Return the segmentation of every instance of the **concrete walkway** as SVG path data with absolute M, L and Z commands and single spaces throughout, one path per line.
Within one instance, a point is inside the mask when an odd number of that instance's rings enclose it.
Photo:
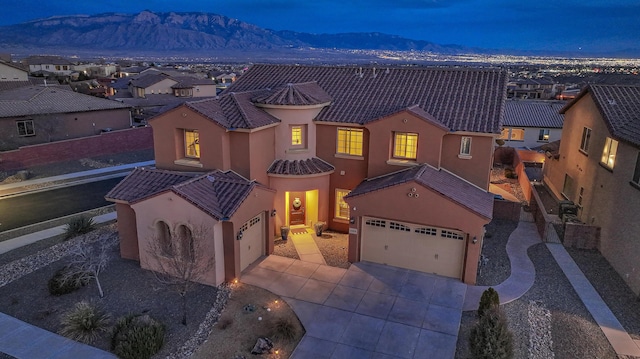
M 291 232 L 288 237 L 292 241 L 301 261 L 326 265 L 326 262 L 310 232 L 310 229 L 302 228 L 298 228 L 296 229 L 291 229 L 292 232 L 296 230 L 297 234 Z
M 640 357 L 640 348 L 637 343 L 633 340 L 582 272 L 566 250 L 562 244 L 550 243 L 546 243 L 548 248 L 558 264 L 561 268 L 576 292 L 599 326 L 618 355 L 624 355 Z

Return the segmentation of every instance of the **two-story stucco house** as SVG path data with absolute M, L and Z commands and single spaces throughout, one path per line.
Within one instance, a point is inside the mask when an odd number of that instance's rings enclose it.
M 563 116 L 559 112 L 567 102 L 556 101 L 515 100 L 507 100 L 505 104 L 505 111 L 502 131 L 499 138 L 504 140 L 506 146 L 518 148 L 534 148 L 560 139 L 562 133 L 563 121 Z
M 578 216 L 581 221 L 601 228 L 599 249 L 636 294 L 640 293 L 640 112 L 640 86 L 588 85 L 578 97 L 561 110 L 565 117 L 558 158 L 546 161 L 544 176 L 545 182 L 559 198 L 563 197 L 576 203 L 579 207 Z
M 144 256 L 148 241 L 168 237 L 167 233 L 185 233 L 182 226 L 204 222 L 210 224 L 217 271 L 208 278 L 212 284 L 238 277 L 243 269 L 260 256 L 271 253 L 281 226 L 310 226 L 323 221 L 331 229 L 349 233 L 348 257 L 351 262 L 366 260 L 453 277 L 474 284 L 485 226 L 492 218 L 493 195 L 487 192 L 495 138 L 499 136 L 506 95 L 506 72 L 494 69 L 432 68 L 380 68 L 268 65 L 255 65 L 217 98 L 187 102 L 152 118 L 157 170 L 137 170 L 106 195 L 117 207 L 122 256 L 139 259 L 143 266 L 153 267 Z M 219 190 L 229 187 L 229 176 L 241 192 Z M 204 173 L 195 179 L 178 176 L 194 171 Z M 193 187 L 196 181 L 198 185 L 186 195 L 181 186 Z

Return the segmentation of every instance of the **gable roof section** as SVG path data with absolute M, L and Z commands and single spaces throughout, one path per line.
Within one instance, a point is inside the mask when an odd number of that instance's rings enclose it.
M 604 120 L 612 136 L 617 139 L 624 141 L 637 147 L 640 147 L 640 86 L 606 85 L 589 85 L 572 101 L 560 111 L 565 114 L 567 110 L 588 93 L 592 93 L 592 97 Z
M 105 198 L 112 201 L 123 201 L 131 203 L 140 199 L 148 197 L 161 192 L 177 184 L 181 183 L 194 177 L 193 175 L 176 172 L 162 170 L 141 168 L 136 168 L 104 196 Z
M 163 73 L 148 73 L 150 74 L 145 74 L 130 80 L 131 85 L 135 87 L 142 88 L 147 88 L 164 80 L 168 79 L 176 83 L 178 83 L 167 75 Z
M 119 102 L 82 94 L 56 87 L 27 86 L 4 91 L 0 92 L 0 117 L 11 117 L 58 113 L 68 113 L 120 109 L 130 108 L 131 106 Z
M 565 102 L 543 101 L 517 100 L 507 100 L 505 104 L 505 109 L 503 126 L 516 126 L 542 128 L 562 128 L 564 117 L 559 112 L 566 103 Z
M 9 67 L 19 70 L 23 72 L 28 73 L 28 70 L 25 68 L 20 64 L 15 63 L 11 62 L 7 62 L 0 60 L 0 65 L 8 66 Z
M 331 172 L 335 170 L 335 167 L 319 158 L 313 157 L 313 158 L 302 160 L 286 160 L 280 159 L 273 162 L 267 171 L 268 174 L 283 175 L 291 175 L 300 176 L 318 174 Z
M 138 203 L 158 194 L 170 191 L 181 197 L 206 213 L 219 220 L 223 220 L 231 217 L 254 188 L 259 187 L 266 188 L 253 181 L 249 181 L 243 177 L 232 171 L 223 172 L 218 170 L 205 174 L 196 175 L 170 171 L 151 169 L 137 168 L 124 179 L 105 196 L 110 201 L 123 201 L 131 204 Z
M 397 113 L 392 113 L 385 116 L 368 122 L 370 123 L 404 112 L 406 112 L 424 120 L 425 121 L 445 131 L 449 131 L 451 130 L 432 116 L 432 115 L 425 111 L 417 105 L 414 105 L 409 107 L 396 112 Z
M 301 106 L 318 105 L 330 102 L 332 99 L 315 81 L 311 82 L 296 84 L 289 83 L 282 87 L 269 91 L 263 95 L 251 99 L 254 103 L 270 105 Z
M 345 198 L 351 198 L 405 183 L 413 181 L 441 195 L 481 216 L 489 219 L 492 218 L 493 206 L 493 195 L 478 188 L 450 173 L 442 170 L 438 170 L 425 164 L 411 168 L 365 180 L 349 193 Z
M 265 65 L 254 65 L 224 92 L 237 92 L 276 88 L 292 83 L 316 82 L 333 100 L 330 106 L 325 107 L 316 118 L 317 121 L 345 123 L 364 124 L 412 106 L 417 105 L 451 130 L 491 133 L 499 133 L 500 129 L 506 92 L 507 73 L 496 69 L 442 68 L 407 67 L 382 69 L 347 67 L 282 65 Z
M 227 129 L 251 129 L 281 122 L 276 118 L 258 108 L 251 103 L 251 98 L 256 95 L 256 92 L 245 92 L 243 93 L 231 93 L 214 98 L 205 100 L 186 102 L 185 106 L 197 112 L 223 127 Z
M 170 86 L 174 89 L 181 89 L 192 88 L 200 85 L 204 86 L 207 85 L 214 86 L 217 84 L 213 80 L 198 78 L 187 76 L 181 76 L 179 77 L 173 77 L 173 81 L 174 80 L 178 82 L 172 86 Z

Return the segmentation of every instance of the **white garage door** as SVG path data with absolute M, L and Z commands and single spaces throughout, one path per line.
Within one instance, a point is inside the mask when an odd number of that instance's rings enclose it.
M 264 224 L 263 213 L 262 213 L 243 224 L 240 229 L 243 234 L 242 238 L 240 241 L 240 262 L 241 270 L 243 270 L 257 259 L 264 254 L 264 236 L 263 232 Z
M 433 227 L 377 218 L 364 217 L 362 229 L 361 260 L 389 265 L 461 279 L 462 274 L 465 245 L 465 237 L 463 232 L 444 228 Z

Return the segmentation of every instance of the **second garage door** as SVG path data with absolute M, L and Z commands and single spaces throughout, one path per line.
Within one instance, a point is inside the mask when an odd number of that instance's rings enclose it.
M 372 217 L 364 217 L 363 222 L 361 240 L 361 260 L 384 264 L 461 279 L 463 266 L 465 243 L 465 236 L 463 232 L 444 228 L 426 226 Z
M 243 233 L 242 238 L 240 241 L 240 262 L 241 270 L 243 270 L 257 259 L 264 254 L 264 235 L 263 227 L 264 229 L 263 212 L 242 225 L 240 229 Z

